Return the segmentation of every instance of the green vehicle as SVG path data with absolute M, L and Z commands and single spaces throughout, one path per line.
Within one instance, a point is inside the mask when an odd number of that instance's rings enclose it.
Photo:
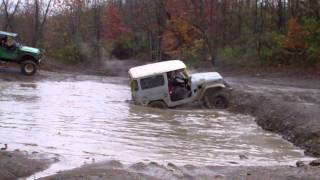
M 36 48 L 25 46 L 19 43 L 18 39 L 18 35 L 16 33 L 12 33 L 0 31 L 0 61 L 4 61 L 17 63 L 20 64 L 21 68 L 21 72 L 26 75 L 32 75 L 36 73 L 37 69 L 40 64 L 43 53 L 41 50 Z

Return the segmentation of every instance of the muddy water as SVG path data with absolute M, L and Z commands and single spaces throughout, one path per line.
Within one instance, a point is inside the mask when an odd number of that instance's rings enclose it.
M 233 114 L 225 111 L 205 110 L 200 108 L 193 110 L 188 109 L 160 110 L 135 106 L 127 102 L 130 98 L 130 91 L 123 78 L 108 78 L 104 79 L 95 78 L 84 80 L 69 80 L 57 82 L 50 81 L 28 82 L 0 82 L 0 143 L 7 143 L 10 150 L 17 149 L 22 149 L 34 154 L 48 154 L 59 162 L 55 163 L 51 168 L 33 177 L 38 177 L 56 172 L 60 170 L 73 168 L 83 164 L 106 160 L 115 159 L 125 163 L 130 163 L 154 161 L 161 163 L 171 162 L 180 165 L 188 164 L 201 165 L 268 165 L 291 164 L 297 160 L 306 159 L 301 150 L 274 134 L 264 131 L 254 123 L 254 118 L 249 116 Z M 249 159 L 239 158 L 239 154 L 244 155 Z

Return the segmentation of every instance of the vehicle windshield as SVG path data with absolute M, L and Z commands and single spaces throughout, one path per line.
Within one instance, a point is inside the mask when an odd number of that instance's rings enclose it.
M 189 74 L 186 69 L 180 69 L 172 72 L 176 72 L 174 73 L 181 78 L 186 79 L 190 78 L 189 77 Z
M 183 73 L 181 73 L 184 77 L 184 78 L 188 79 L 189 78 L 189 74 L 187 70 L 188 69 L 182 69 L 181 72 Z

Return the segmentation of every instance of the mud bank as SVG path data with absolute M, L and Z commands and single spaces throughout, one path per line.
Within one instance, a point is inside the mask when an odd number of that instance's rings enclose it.
M 145 179 L 149 180 L 162 179 L 200 179 L 204 180 L 209 179 L 311 179 L 318 179 L 320 176 L 320 169 L 318 165 L 314 167 L 307 165 L 298 168 L 296 167 L 284 166 L 262 167 L 248 167 L 238 166 L 234 167 L 218 166 L 212 166 L 198 167 L 190 165 L 180 166 L 175 166 L 174 164 L 170 163 L 164 166 L 153 162 L 146 164 L 141 162 L 133 165 L 124 165 L 117 161 L 110 161 L 108 162 L 86 165 L 76 169 L 59 173 L 59 174 L 43 178 L 43 180 L 56 179 L 109 179 L 117 180 L 118 179 Z
M 235 112 L 253 115 L 256 119 L 257 124 L 265 129 L 282 135 L 286 139 L 298 146 L 304 149 L 306 154 L 319 157 L 320 155 L 320 88 L 317 87 L 319 82 L 318 81 L 309 83 L 309 86 L 301 84 L 300 88 L 298 82 L 292 86 L 289 83 L 293 81 L 282 81 L 286 85 L 272 81 L 274 84 L 263 84 L 249 83 L 245 82 L 242 84 L 231 79 L 231 83 L 234 89 L 232 92 L 232 97 L 230 110 Z
M 128 69 L 134 66 L 140 65 L 146 62 L 135 60 L 107 60 L 99 64 L 64 64 L 60 62 L 56 62 L 52 60 L 48 60 L 42 65 L 41 65 L 36 74 L 32 76 L 28 76 L 21 74 L 19 65 L 11 63 L 0 64 L 0 81 L 9 81 L 7 82 L 16 81 L 23 81 L 27 82 L 40 81 L 52 81 L 75 80 L 79 80 L 78 77 L 83 75 L 92 76 L 98 76 L 102 77 L 109 76 L 113 76 L 128 77 Z
M 37 172 L 47 169 L 50 164 L 50 161 L 48 160 L 33 159 L 33 158 L 20 152 L 16 152 L 0 151 L 0 179 L 3 180 L 9 180 L 16 179 L 29 176 Z

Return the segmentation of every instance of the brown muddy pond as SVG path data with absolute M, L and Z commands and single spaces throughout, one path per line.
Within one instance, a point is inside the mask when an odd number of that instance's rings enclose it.
M 170 162 L 179 165 L 191 164 L 196 165 L 260 165 L 264 166 L 275 165 L 293 164 L 297 161 L 310 158 L 303 155 L 303 151 L 275 134 L 263 130 L 254 123 L 254 117 L 231 113 L 227 111 L 208 110 L 199 108 L 193 109 L 180 109 L 160 110 L 131 105 L 126 101 L 130 99 L 130 91 L 125 78 L 109 78 L 95 77 L 78 80 L 26 82 L 0 82 L 0 146 L 7 142 L 10 150 L 19 149 L 38 154 L 46 154 L 60 160 L 47 170 L 32 177 L 38 177 L 54 173 L 58 171 L 77 167 L 83 164 L 113 159 L 129 164 L 139 162 L 148 162 L 153 161 L 163 164 Z M 249 159 L 239 159 L 240 154 L 246 155 Z

